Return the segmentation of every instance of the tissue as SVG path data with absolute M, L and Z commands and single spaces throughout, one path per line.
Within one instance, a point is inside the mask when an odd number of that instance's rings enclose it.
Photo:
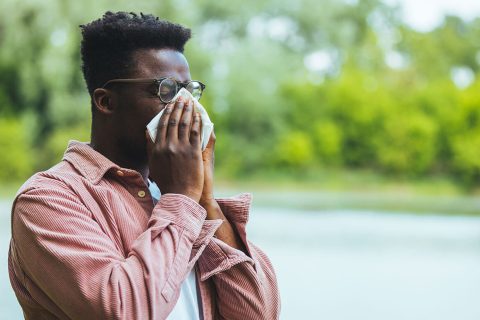
M 187 99 L 190 99 L 194 104 L 194 109 L 200 114 L 202 122 L 201 142 L 202 152 L 206 147 L 213 129 L 214 124 L 211 121 L 204 107 L 193 97 L 189 91 L 182 87 L 172 100 L 175 101 L 181 96 Z M 157 129 L 159 120 L 165 109 L 161 109 L 163 110 L 155 116 L 148 124 L 146 128 L 152 141 L 155 142 L 157 134 Z

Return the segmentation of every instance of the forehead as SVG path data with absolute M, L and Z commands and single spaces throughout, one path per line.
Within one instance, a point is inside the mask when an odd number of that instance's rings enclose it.
M 190 80 L 190 72 L 188 63 L 184 55 L 180 52 L 170 49 L 139 49 L 134 52 L 132 57 L 135 67 L 133 74 L 135 78 L 151 78 L 172 77 L 180 81 L 185 81 Z

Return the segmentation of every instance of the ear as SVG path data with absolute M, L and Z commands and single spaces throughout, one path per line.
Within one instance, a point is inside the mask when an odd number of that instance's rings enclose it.
M 115 112 L 116 105 L 115 100 L 113 96 L 113 92 L 107 89 L 102 88 L 98 88 L 94 90 L 92 98 L 95 109 L 101 114 L 106 115 L 110 115 Z

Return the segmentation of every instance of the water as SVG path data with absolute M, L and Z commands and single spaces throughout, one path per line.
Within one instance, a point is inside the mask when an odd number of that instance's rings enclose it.
M 276 268 L 283 302 L 282 319 L 329 319 L 333 320 L 350 319 L 380 320 L 449 319 L 480 320 L 480 304 L 478 300 L 480 293 L 480 218 L 447 216 L 377 213 L 362 211 L 335 211 L 311 212 L 262 208 L 258 208 L 250 221 L 250 237 L 268 252 Z
M 0 300 L 0 319 L 10 320 L 23 318 L 23 314 L 17 302 L 16 298 L 10 285 L 8 273 L 8 264 L 7 260 L 8 256 L 8 249 L 11 231 L 10 228 L 10 208 L 11 202 L 7 201 L 0 201 L 0 290 L 2 298 Z
M 480 319 L 480 236 L 480 217 L 401 214 L 348 210 L 330 210 L 304 211 L 261 206 L 253 208 L 248 230 L 250 238 L 268 253 L 276 269 L 282 298 L 282 319 L 317 319 L 340 320 L 346 319 L 385 320 L 446 319 L 476 320 Z M 1 223 L 0 244 L 1 248 L 0 289 L 3 294 L 0 304 L 0 319 L 22 319 L 22 314 L 9 284 L 6 259 L 10 232 L 9 202 L 0 202 L 0 215 Z

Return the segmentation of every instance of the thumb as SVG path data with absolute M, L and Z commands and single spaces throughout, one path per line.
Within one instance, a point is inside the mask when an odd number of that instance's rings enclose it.
M 214 132 L 213 129 L 209 137 L 209 138 L 206 148 L 207 149 L 213 149 L 216 141 L 216 137 Z

